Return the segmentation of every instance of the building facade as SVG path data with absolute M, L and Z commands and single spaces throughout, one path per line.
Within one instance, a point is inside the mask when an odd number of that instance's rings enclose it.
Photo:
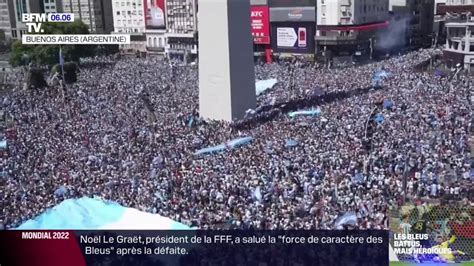
M 433 0 L 390 0 L 391 23 L 392 31 L 403 29 L 404 39 L 399 38 L 399 41 L 411 47 L 425 47 L 433 44 L 436 37 L 434 33 L 434 14 L 435 6 Z
M 268 0 L 268 3 L 270 11 L 270 24 L 271 46 L 274 54 L 277 55 L 296 54 L 307 55 L 314 55 L 315 49 L 315 43 L 316 13 L 316 4 L 315 0 L 295 0 L 291 1 L 283 0 Z
M 361 0 L 357 1 L 351 0 L 317 0 L 317 16 L 316 47 L 317 53 L 329 58 L 335 55 L 353 55 L 358 56 L 371 54 L 373 50 L 375 40 L 380 31 L 386 30 L 388 26 L 388 12 L 389 4 L 388 0 Z
M 145 27 L 145 15 L 144 4 L 143 0 L 113 0 L 112 4 L 113 16 L 114 29 L 113 33 L 118 34 L 130 34 L 131 38 L 131 43 L 126 45 L 121 45 L 120 48 L 122 51 L 129 52 L 137 52 L 135 51 L 146 52 Z
M 188 61 L 197 58 L 198 53 L 197 16 L 198 8 L 196 0 L 165 0 L 166 26 L 166 31 L 165 38 L 166 42 L 165 53 L 169 58 L 177 58 Z
M 461 5 L 474 5 L 474 0 L 446 0 L 446 5 L 452 6 Z
M 43 13 L 62 13 L 62 2 L 63 0 L 40 0 L 43 2 L 40 2 L 42 5 L 41 9 L 44 10 Z M 68 0 L 65 0 L 66 1 Z
M 446 5 L 440 6 L 439 11 L 440 14 L 444 15 L 444 24 L 446 35 L 445 47 L 443 53 L 443 58 L 449 67 L 454 67 L 461 66 L 468 70 L 472 74 L 474 70 L 474 1 L 472 0 L 459 1 L 447 0 Z
M 44 11 L 41 8 L 40 1 L 36 0 L 8 0 L 9 6 L 10 19 L 11 31 L 11 39 L 21 39 L 23 34 L 26 34 L 27 30 L 26 25 L 22 21 L 22 13 L 40 13 Z
M 66 13 L 74 13 L 75 20 L 80 20 L 84 22 L 88 26 L 91 33 L 102 34 L 107 34 L 113 32 L 114 28 L 113 10 L 112 5 L 112 0 L 62 0 L 62 11 Z
M 21 39 L 22 35 L 26 33 L 26 26 L 21 21 L 21 13 L 45 13 L 62 12 L 62 0 L 0 0 L 0 40 L 8 41 L 17 39 Z
M 167 25 L 166 20 L 166 9 L 165 0 L 144 0 L 145 10 L 146 44 L 146 50 L 149 55 L 164 57 L 165 56 L 166 40 L 166 29 Z
M 7 0 L 0 0 L 0 41 L 5 43 L 12 38 L 11 24 L 10 19 L 10 13 L 9 9 L 8 2 Z

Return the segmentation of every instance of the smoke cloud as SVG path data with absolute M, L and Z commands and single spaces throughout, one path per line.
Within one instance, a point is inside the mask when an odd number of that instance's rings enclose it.
M 406 38 L 408 30 L 408 26 L 410 22 L 409 14 L 405 14 L 399 15 L 393 17 L 390 21 L 390 23 L 387 29 L 377 34 L 377 39 L 375 45 L 375 49 L 387 51 L 398 48 L 408 45 Z

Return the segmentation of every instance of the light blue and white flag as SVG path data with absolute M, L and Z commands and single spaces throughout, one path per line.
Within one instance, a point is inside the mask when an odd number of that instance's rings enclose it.
M 62 49 L 60 45 L 59 54 L 59 63 L 62 68 L 64 65 L 64 58 L 62 53 Z
M 69 199 L 62 202 L 58 205 L 47 210 L 38 216 L 21 224 L 17 229 L 24 230 L 42 230 L 46 229 L 69 230 L 73 229 L 78 230 L 107 230 L 121 229 L 123 230 L 144 229 L 155 230 L 175 230 L 190 229 L 188 226 L 168 218 L 155 214 L 144 212 L 137 209 L 124 207 L 114 202 L 106 201 L 96 198 L 83 197 L 78 199 Z

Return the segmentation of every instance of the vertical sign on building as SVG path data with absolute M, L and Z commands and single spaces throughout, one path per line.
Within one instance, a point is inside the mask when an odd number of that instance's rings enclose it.
M 266 6 L 251 6 L 251 33 L 253 37 L 255 44 L 270 44 L 270 38 L 269 15 L 269 8 Z
M 165 23 L 165 5 L 164 0 L 144 0 L 145 18 L 145 24 L 147 29 L 162 29 L 166 28 Z

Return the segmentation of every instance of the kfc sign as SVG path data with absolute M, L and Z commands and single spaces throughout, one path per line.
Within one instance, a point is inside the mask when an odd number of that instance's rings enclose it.
M 254 43 L 259 44 L 270 44 L 270 38 L 269 15 L 269 10 L 267 6 L 251 6 L 251 32 L 254 39 Z
M 252 11 L 251 13 L 251 17 L 254 18 L 262 18 L 264 13 L 263 11 Z

